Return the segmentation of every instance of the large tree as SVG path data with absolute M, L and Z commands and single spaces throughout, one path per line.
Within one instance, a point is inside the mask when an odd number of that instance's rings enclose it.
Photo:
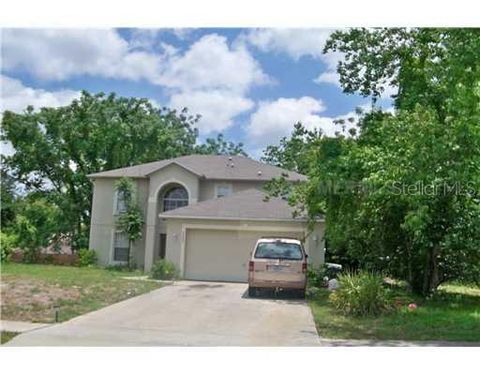
M 327 226 L 326 237 L 332 252 L 351 265 L 379 269 L 407 280 L 416 292 L 430 294 L 444 281 L 463 278 L 480 282 L 480 33 L 474 29 L 353 29 L 333 33 L 326 46 L 326 51 L 342 52 L 344 56 L 338 67 L 342 87 L 346 93 L 359 93 L 377 100 L 388 85 L 398 86 L 394 115 L 377 111 L 363 116 L 358 124 L 359 136 L 352 138 L 342 136 L 335 139 L 322 137 L 313 141 L 303 138 L 304 144 L 299 143 L 296 134 L 281 147 L 285 150 L 299 152 L 289 156 L 288 160 L 300 160 L 311 181 L 301 188 L 301 205 L 307 207 L 311 216 L 326 214 Z
M 114 94 L 106 95 L 102 93 L 94 95 L 83 92 L 80 98 L 67 106 L 56 108 L 42 108 L 37 112 L 30 106 L 22 113 L 4 112 L 2 122 L 2 139 L 10 141 L 15 150 L 14 154 L 6 157 L 4 161 L 16 182 L 26 185 L 27 191 L 48 192 L 50 198 L 60 209 L 74 248 L 79 248 L 87 245 L 91 203 L 91 184 L 86 176 L 90 173 L 127 166 L 199 152 L 243 152 L 241 145 L 228 144 L 224 139 L 210 140 L 207 147 L 202 147 L 196 144 L 198 133 L 194 127 L 199 117 L 189 115 L 186 109 L 182 111 L 176 111 L 165 108 L 156 108 L 146 99 L 118 97 Z

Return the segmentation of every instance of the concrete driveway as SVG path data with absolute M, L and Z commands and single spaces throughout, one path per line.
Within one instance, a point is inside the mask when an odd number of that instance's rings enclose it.
M 7 344 L 13 346 L 202 346 L 314 346 L 320 343 L 310 309 L 305 301 L 290 299 L 252 298 L 246 297 L 247 284 L 180 281 L 154 291 L 104 308 L 56 325 L 21 334 Z

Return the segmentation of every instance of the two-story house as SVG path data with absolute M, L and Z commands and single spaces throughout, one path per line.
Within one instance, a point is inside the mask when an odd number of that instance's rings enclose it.
M 257 238 L 269 236 L 287 236 L 302 239 L 311 264 L 321 264 L 324 260 L 324 223 L 321 219 L 311 229 L 304 218 L 294 218 L 292 209 L 284 199 L 278 198 L 265 199 L 265 193 L 261 191 L 263 185 L 275 177 L 284 176 L 293 183 L 305 180 L 306 176 L 240 156 L 191 155 L 88 175 L 94 186 L 90 238 L 90 248 L 97 251 L 100 264 L 107 265 L 128 262 L 128 239 L 118 228 L 116 224 L 118 215 L 124 210 L 125 204 L 115 189 L 115 182 L 122 177 L 131 177 L 136 183 L 139 203 L 143 209 L 145 220 L 143 238 L 133 244 L 132 255 L 137 265 L 148 271 L 156 260 L 165 258 L 175 263 L 183 278 L 195 280 L 246 281 L 247 277 L 247 264 Z

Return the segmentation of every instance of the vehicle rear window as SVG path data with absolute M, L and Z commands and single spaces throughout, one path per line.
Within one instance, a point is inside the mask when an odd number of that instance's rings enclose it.
M 255 254 L 255 258 L 276 259 L 282 259 L 299 260 L 303 259 L 303 254 L 301 246 L 297 244 L 277 241 L 279 242 L 268 242 L 258 243 Z

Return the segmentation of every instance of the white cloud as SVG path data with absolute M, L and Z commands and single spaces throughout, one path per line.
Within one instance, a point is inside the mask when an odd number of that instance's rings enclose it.
M 254 85 L 260 85 L 268 82 L 268 78 L 263 72 L 259 64 L 243 46 L 237 45 L 233 47 L 229 46 L 225 37 L 215 34 L 208 34 L 197 41 L 182 55 L 173 55 L 157 83 L 172 88 L 178 88 L 184 90 L 213 89 L 231 90 L 237 92 L 245 92 Z
M 188 108 L 190 114 L 201 114 L 202 116 L 197 125 L 202 132 L 207 134 L 212 132 L 221 131 L 231 126 L 234 118 L 240 114 L 253 108 L 254 104 L 251 100 L 241 95 L 236 94 L 230 91 L 195 91 L 191 92 L 184 92 L 172 95 L 170 102 L 170 106 L 177 109 Z
M 268 141 L 277 140 L 290 133 L 295 123 L 300 121 L 307 127 L 313 127 L 318 121 L 319 113 L 325 110 L 324 104 L 319 100 L 307 96 L 299 98 L 280 98 L 274 101 L 268 101 L 260 102 L 257 110 L 251 115 L 250 122 L 247 127 L 247 134 L 255 140 L 258 141 L 268 137 Z
M 71 77 L 86 75 L 137 80 L 142 79 L 153 80 L 157 78 L 159 68 L 162 62 L 162 56 L 147 52 L 131 51 L 128 42 L 119 35 L 115 30 L 107 29 L 4 29 L 2 37 L 3 70 L 10 71 L 17 69 L 25 70 L 37 78 L 44 80 L 65 80 Z
M 250 31 L 239 39 L 240 42 L 246 42 L 262 51 L 266 52 L 285 53 L 293 59 L 298 60 L 304 56 L 308 56 L 324 63 L 326 69 L 316 77 L 313 82 L 320 84 L 324 83 L 333 84 L 340 87 L 339 77 L 336 71 L 337 64 L 343 57 L 342 53 L 335 52 L 323 53 L 324 45 L 333 31 L 330 29 L 305 29 L 255 29 Z
M 328 136 L 334 136 L 339 133 L 348 135 L 348 130 L 354 126 L 346 120 L 350 118 L 358 118 L 357 114 L 353 112 L 343 115 L 335 117 L 321 116 L 321 113 L 326 109 L 321 100 L 315 99 L 309 96 L 300 98 L 280 98 L 274 101 L 261 102 L 257 110 L 251 115 L 249 124 L 246 129 L 248 137 L 256 147 L 257 150 L 261 147 L 267 144 L 275 144 L 284 136 L 288 136 L 292 131 L 295 123 L 300 122 L 308 129 L 321 129 L 324 134 Z M 335 124 L 335 119 L 341 119 L 345 120 L 345 126 Z
M 24 86 L 21 81 L 0 74 L 1 99 L 0 106 L 0 112 L 7 110 L 18 112 L 25 110 L 28 105 L 33 105 L 37 110 L 41 107 L 57 107 L 69 104 L 73 99 L 80 97 L 80 92 L 66 89 L 54 91 L 48 91 L 41 89 L 36 89 Z
M 192 114 L 201 114 L 202 117 L 198 124 L 200 131 L 205 134 L 213 132 L 220 132 L 232 126 L 234 118 L 240 114 L 252 109 L 254 104 L 247 96 L 249 89 L 254 86 L 268 83 L 269 79 L 260 66 L 243 45 L 229 46 L 226 38 L 215 34 L 210 34 L 203 37 L 193 44 L 185 53 L 172 56 L 158 83 L 170 88 L 171 92 L 170 106 L 177 108 L 187 107 Z
M 203 115 L 200 125 L 201 132 L 221 131 L 232 125 L 233 118 L 239 114 L 252 108 L 253 104 L 247 97 L 248 92 L 252 87 L 270 82 L 269 78 L 244 45 L 237 44 L 231 45 L 225 37 L 215 34 L 205 35 L 183 51 L 161 41 L 161 33 L 170 31 L 182 38 L 193 34 L 191 29 L 168 30 L 164 29 L 141 29 L 133 30 L 128 41 L 114 29 L 40 29 L 36 30 L 20 29 L 7 29 L 3 31 L 2 49 L 4 70 L 10 72 L 19 70 L 27 72 L 37 79 L 62 81 L 71 78 L 85 75 L 137 81 L 143 79 L 153 84 L 165 87 L 171 103 L 177 107 L 190 107 L 192 111 L 199 112 Z
M 265 52 L 270 52 L 285 53 L 294 59 L 297 60 L 304 56 L 310 56 L 316 58 L 322 58 L 324 45 L 333 30 L 327 29 L 301 29 L 273 28 L 271 29 L 255 29 L 248 32 L 243 38 L 252 45 Z

